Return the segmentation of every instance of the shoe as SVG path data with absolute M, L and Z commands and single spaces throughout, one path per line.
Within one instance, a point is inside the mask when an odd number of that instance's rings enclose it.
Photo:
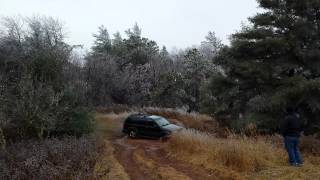
M 290 163 L 290 166 L 296 167 L 297 165 L 297 163 Z

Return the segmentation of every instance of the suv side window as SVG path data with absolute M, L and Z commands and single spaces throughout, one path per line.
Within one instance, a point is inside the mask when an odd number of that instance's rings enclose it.
M 151 127 L 153 125 L 152 121 L 146 120 L 144 122 L 145 127 L 146 126 Z
M 145 123 L 146 126 L 156 128 L 154 127 L 158 127 L 156 123 L 155 122 L 151 120 L 147 120 Z

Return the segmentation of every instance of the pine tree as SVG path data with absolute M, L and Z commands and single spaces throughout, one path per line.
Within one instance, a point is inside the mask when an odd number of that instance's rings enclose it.
M 126 54 L 125 62 L 121 65 L 122 67 L 128 65 L 126 64 L 131 64 L 135 66 L 139 65 L 143 65 L 147 63 L 151 60 L 153 56 L 157 55 L 159 52 L 159 48 L 156 42 L 147 38 L 141 36 L 141 29 L 138 25 L 137 22 L 133 27 L 133 28 L 127 30 L 126 33 L 128 37 L 127 39 L 124 39 L 125 50 Z
M 284 109 L 288 106 L 295 106 L 300 112 L 303 119 L 307 121 L 308 132 L 315 132 L 319 123 L 318 118 L 320 114 L 320 42 L 320 1 L 316 0 L 259 0 L 260 7 L 264 9 L 264 11 L 249 19 L 251 23 L 240 31 L 232 36 L 231 48 L 225 48 L 220 56 L 216 61 L 223 67 L 226 75 L 214 76 L 211 85 L 213 93 L 217 98 L 217 113 L 224 116 L 228 113 L 231 124 L 241 127 L 251 122 L 255 123 L 261 128 L 269 132 L 277 130 L 278 121 L 282 118 Z
M 215 32 L 210 31 L 206 37 L 205 36 L 205 41 L 202 41 L 201 43 L 200 50 L 201 52 L 206 58 L 211 59 L 215 57 L 219 51 L 223 46 L 222 41 L 218 38 L 216 37 Z
M 131 28 L 133 29 L 129 29 L 126 31 L 125 32 L 128 36 L 128 37 L 132 36 L 137 37 L 141 37 L 141 33 L 142 31 L 138 24 L 139 23 L 135 23 L 135 25 Z
M 99 29 L 98 34 L 94 34 L 93 36 L 95 39 L 94 44 L 92 48 L 92 51 L 97 55 L 98 55 L 102 56 L 107 54 L 110 53 L 112 45 L 112 44 L 107 28 L 106 29 L 103 25 L 98 28 Z

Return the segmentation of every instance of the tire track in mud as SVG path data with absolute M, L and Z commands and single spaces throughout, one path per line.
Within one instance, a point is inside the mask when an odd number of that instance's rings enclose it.
M 117 139 L 113 144 L 115 148 L 115 156 L 122 165 L 127 173 L 130 177 L 131 180 L 149 180 L 148 176 L 147 176 L 146 172 L 145 172 L 139 168 L 138 169 L 139 165 L 134 161 L 133 156 L 134 151 L 138 148 L 136 147 L 125 143 L 125 138 L 120 138 L 122 139 Z
M 162 142 L 158 140 L 136 139 L 130 139 L 126 137 L 113 140 L 113 144 L 115 148 L 115 156 L 122 165 L 132 180 L 139 180 L 162 179 L 169 179 L 173 180 L 178 179 L 211 180 L 218 179 L 209 172 L 203 169 L 197 167 L 193 167 L 185 163 L 177 161 L 168 157 L 164 149 L 166 142 Z

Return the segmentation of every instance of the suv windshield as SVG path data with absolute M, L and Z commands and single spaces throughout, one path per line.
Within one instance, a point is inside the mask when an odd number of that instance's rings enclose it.
M 152 117 L 152 119 L 154 119 L 157 124 L 161 127 L 161 126 L 165 126 L 170 124 L 165 118 L 159 117 Z

